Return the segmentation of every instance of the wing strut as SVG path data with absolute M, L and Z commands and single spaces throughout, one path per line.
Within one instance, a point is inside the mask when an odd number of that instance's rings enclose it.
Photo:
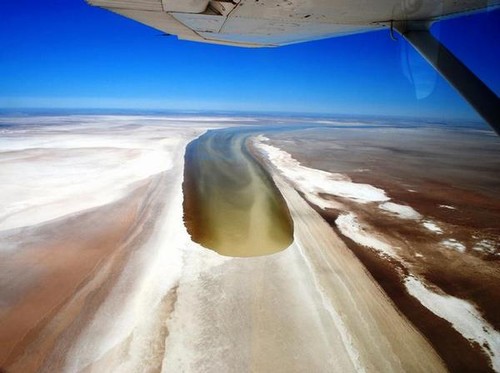
M 407 22 L 399 22 L 394 24 L 395 29 L 432 65 L 475 109 L 494 130 L 500 136 L 500 98 L 437 39 L 429 32 L 430 22 L 424 21 L 409 21 Z

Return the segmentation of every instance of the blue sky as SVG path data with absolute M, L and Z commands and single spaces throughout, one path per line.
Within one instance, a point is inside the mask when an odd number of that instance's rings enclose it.
M 473 119 L 480 119 L 458 94 L 400 40 L 396 42 L 390 39 L 387 31 L 376 32 L 275 48 L 247 49 L 180 41 L 173 37 L 161 37 L 160 32 L 106 11 L 88 6 L 83 0 L 17 0 L 0 3 L 0 108 L 106 108 L 192 110 L 226 110 L 298 112 L 332 114 L 374 114 Z M 432 31 L 498 94 L 500 90 L 500 10 L 440 22 Z M 412 74 L 420 77 L 416 86 L 405 76 L 404 61 L 408 60 L 408 52 L 413 65 Z

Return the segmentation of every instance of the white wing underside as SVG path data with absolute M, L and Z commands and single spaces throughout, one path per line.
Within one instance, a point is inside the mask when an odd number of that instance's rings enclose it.
M 92 5 L 102 7 L 172 35 L 176 35 L 181 39 L 212 43 L 252 47 L 276 46 L 380 29 L 390 25 L 391 21 L 432 20 L 498 6 L 500 0 L 239 0 L 229 1 L 207 0 L 86 0 Z

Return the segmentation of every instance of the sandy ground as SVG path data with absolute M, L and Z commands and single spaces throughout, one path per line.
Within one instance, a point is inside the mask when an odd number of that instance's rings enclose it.
M 166 203 L 172 200 L 182 204 L 179 186 L 182 181 L 184 148 L 191 139 L 205 131 L 207 126 L 163 121 L 153 118 L 107 117 L 37 118 L 49 123 L 32 128 L 20 126 L 4 133 L 0 158 L 3 187 L 0 232 L 0 367 L 9 372 L 54 371 L 73 371 L 82 369 L 125 339 L 148 311 L 152 302 L 159 302 L 171 289 L 180 268 L 175 260 L 166 261 L 168 254 L 161 251 L 165 241 L 171 243 L 169 234 L 177 227 L 170 222 Z M 82 345 L 89 330 L 95 333 Z M 91 327 L 101 323 L 105 324 L 96 330 Z M 182 227 L 182 211 L 177 225 Z M 158 276 L 164 280 L 156 285 Z
M 42 211 L 27 227 L 21 223 L 32 215 L 26 207 L 17 205 L 4 212 L 1 259 L 0 367 L 7 372 L 160 372 L 320 372 L 391 371 L 432 372 L 445 371 L 445 365 L 431 345 L 398 310 L 342 239 L 271 163 L 266 164 L 288 205 L 294 224 L 294 243 L 284 251 L 268 256 L 245 258 L 224 257 L 191 241 L 183 222 L 183 183 L 184 149 L 188 142 L 214 124 L 172 124 L 173 118 L 157 124 L 146 118 L 128 118 L 115 125 L 111 139 L 102 144 L 104 149 L 120 146 L 135 150 L 128 155 L 135 161 L 153 151 L 162 167 L 143 169 L 134 165 L 130 174 L 119 172 L 105 182 L 105 173 L 94 176 L 103 178 L 90 194 L 106 191 L 105 197 L 79 195 L 78 206 L 66 206 L 52 193 L 42 200 L 28 187 L 25 192 Z M 96 149 L 94 134 L 102 139 L 102 129 L 96 124 L 95 132 L 76 135 L 71 123 L 56 130 L 77 137 L 81 147 Z M 67 138 L 57 144 L 38 143 L 30 148 L 75 147 Z M 23 143 L 10 152 L 23 152 L 28 147 Z M 69 184 L 82 183 L 76 172 Z M 118 180 L 134 180 L 117 189 Z M 380 191 L 366 187 L 369 196 Z M 51 132 L 46 141 L 59 136 Z M 123 151 L 113 153 L 123 160 Z M 418 285 L 412 289 L 425 293 Z M 146 156 L 148 166 L 152 159 Z

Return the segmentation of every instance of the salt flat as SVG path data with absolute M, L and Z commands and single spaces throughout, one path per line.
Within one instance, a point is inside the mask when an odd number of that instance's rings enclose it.
M 383 245 L 388 259 L 407 261 L 404 251 L 375 232 L 362 214 L 350 208 L 350 202 L 387 214 L 378 207 L 392 199 L 384 190 L 366 183 L 353 182 L 348 176 L 305 167 L 261 136 L 248 143 L 282 195 L 293 222 L 293 243 L 284 250 L 270 255 L 243 258 L 223 256 L 192 241 L 183 219 L 185 149 L 189 143 L 211 129 L 252 122 L 229 116 L 218 121 L 209 118 L 183 117 L 84 116 L 74 117 L 8 119 L 18 124 L 3 130 L 0 170 L 5 187 L 0 218 L 0 367 L 9 372 L 202 372 L 273 372 L 446 371 L 445 364 L 429 340 L 404 316 L 344 241 L 342 233 L 369 249 Z M 314 208 L 315 200 L 320 211 L 344 207 L 346 213 L 340 216 L 336 232 Z M 412 287 L 425 296 L 426 289 Z M 398 207 L 395 212 L 409 212 Z

